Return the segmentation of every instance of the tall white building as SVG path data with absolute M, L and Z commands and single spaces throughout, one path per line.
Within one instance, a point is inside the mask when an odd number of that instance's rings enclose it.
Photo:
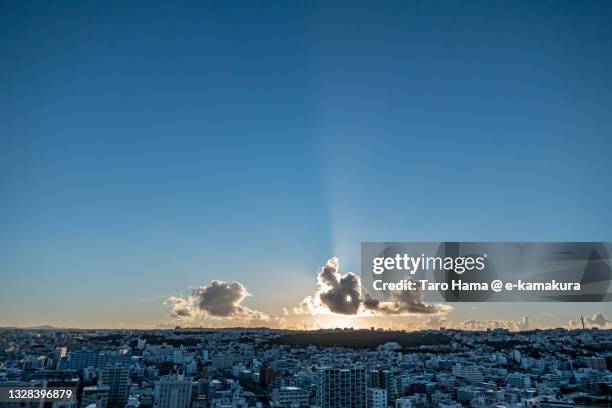
M 168 376 L 161 379 L 156 384 L 155 391 L 156 399 L 155 408 L 189 408 L 191 397 L 191 393 L 192 381 L 181 375 L 177 376 Z
M 366 388 L 366 408 L 387 408 L 387 392 L 385 389 L 377 388 Z
M 100 375 L 98 381 L 98 386 L 106 385 L 110 388 L 109 392 L 108 405 L 114 405 L 119 404 L 124 405 L 127 400 L 129 389 L 129 372 L 127 367 L 118 365 L 116 366 L 109 366 L 100 370 Z
M 317 405 L 321 408 L 365 408 L 366 372 L 362 369 L 357 368 L 349 369 L 327 368 L 320 368 L 317 373 Z

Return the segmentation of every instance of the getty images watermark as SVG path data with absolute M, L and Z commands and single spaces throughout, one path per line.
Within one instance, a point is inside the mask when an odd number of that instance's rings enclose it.
M 599 242 L 525 243 L 486 243 L 464 242 L 424 243 L 370 243 L 362 243 L 362 289 L 380 300 L 391 300 L 401 291 L 414 291 L 424 300 L 453 302 L 496 301 L 532 301 L 599 302 L 612 300 L 610 285 L 612 274 L 611 262 L 612 244 Z

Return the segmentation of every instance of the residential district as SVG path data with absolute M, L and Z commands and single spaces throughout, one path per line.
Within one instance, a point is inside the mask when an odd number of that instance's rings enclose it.
M 104 408 L 245 408 L 249 407 L 392 408 L 523 407 L 527 408 L 612 406 L 612 330 L 591 329 L 581 330 L 558 329 L 511 332 L 503 329 L 475 332 L 444 329 L 418 332 L 343 329 L 302 332 L 265 329 L 184 329 L 139 331 L 123 330 L 87 330 L 43 328 L 26 329 L 0 328 L 0 389 L 4 389 L 1 407 Z M 8 399 L 7 390 L 18 390 L 28 389 L 63 388 L 74 390 L 72 397 L 64 400 L 46 400 Z

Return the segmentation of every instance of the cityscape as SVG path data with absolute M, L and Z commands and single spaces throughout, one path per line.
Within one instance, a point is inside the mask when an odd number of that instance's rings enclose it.
M 0 0 L 0 408 L 559 408 L 612 407 L 612 0 L 500 1 L 328 1 L 132 1 Z
M 5 328 L 0 330 L 0 388 L 47 387 L 66 387 L 74 390 L 74 399 L 53 402 L 19 401 L 0 402 L 1 407 L 106 408 L 263 408 L 267 407 L 370 408 L 437 408 L 484 407 L 523 408 L 612 406 L 612 329 L 556 329 L 513 332 L 500 328 L 483 331 L 466 331 L 444 328 L 414 332 L 386 330 L 373 327 L 369 329 L 342 328 L 313 331 L 295 331 L 260 328 L 211 329 L 178 327 L 165 330 L 95 330 L 40 328 Z

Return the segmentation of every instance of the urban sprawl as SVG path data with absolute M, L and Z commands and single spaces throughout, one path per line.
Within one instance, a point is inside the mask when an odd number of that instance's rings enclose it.
M 15 389 L 26 387 L 69 387 L 75 390 L 75 397 L 69 400 L 49 402 L 23 401 L 0 402 L 0 407 L 103 408 L 264 408 L 268 407 L 369 408 L 437 408 L 486 407 L 527 408 L 612 406 L 612 330 L 538 330 L 526 332 L 511 332 L 501 329 L 478 332 L 440 329 L 413 333 L 396 331 L 339 329 L 304 332 L 263 329 L 184 329 L 139 331 L 133 330 L 85 330 L 44 328 L 24 329 L 0 328 L 0 388 Z

